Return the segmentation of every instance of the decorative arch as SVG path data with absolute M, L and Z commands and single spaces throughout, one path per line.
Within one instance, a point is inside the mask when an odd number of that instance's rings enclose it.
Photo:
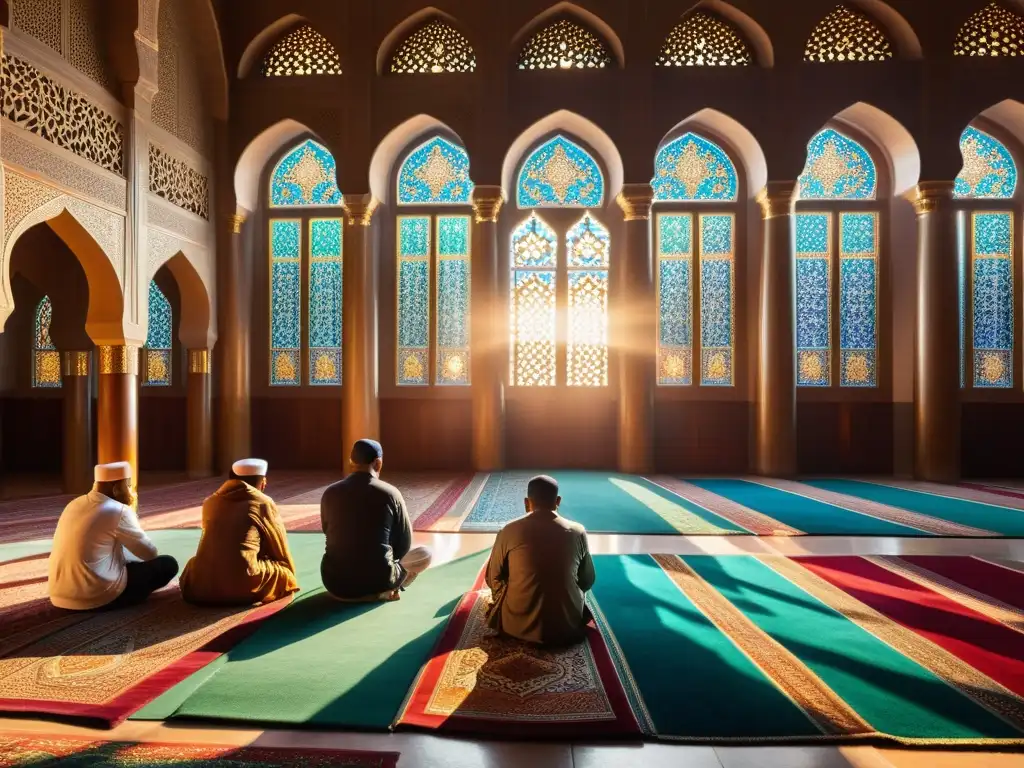
M 432 135 L 443 136 L 453 144 L 463 146 L 462 141 L 454 131 L 441 121 L 427 114 L 419 114 L 407 119 L 390 131 L 380 142 L 375 149 L 369 165 L 369 186 L 373 197 L 385 204 L 389 202 L 391 182 L 398 161 L 410 146 L 416 146 L 416 142 Z
M 871 16 L 859 8 L 846 5 L 839 5 L 819 22 L 809 37 L 805 47 L 804 61 L 823 63 L 852 62 L 879 62 L 893 58 L 894 50 L 888 35 Z
M 332 75 L 341 75 L 342 71 L 340 55 L 328 39 L 310 25 L 302 23 L 280 38 L 263 56 L 260 73 L 265 77 Z
M 827 127 L 814 136 L 809 143 L 805 168 L 798 181 L 798 197 L 803 200 L 873 200 L 877 197 L 878 177 L 875 162 L 870 153 L 857 141 L 831 127 Z
M 527 43 L 537 34 L 562 20 L 572 21 L 586 33 L 592 35 L 607 48 L 610 55 L 619 68 L 625 67 L 625 54 L 622 42 L 615 30 L 594 13 L 574 3 L 563 0 L 537 15 L 517 32 L 512 41 L 512 50 L 516 52 L 517 60 Z
M 963 168 L 956 178 L 955 185 L 955 197 L 962 198 L 1012 199 L 1017 191 L 1018 171 L 1015 160 L 1005 144 L 995 137 L 971 125 L 961 135 L 960 147 L 964 162 Z
M 516 203 L 519 208 L 567 207 L 597 208 L 603 206 L 605 182 L 600 167 L 588 151 L 564 135 L 559 133 L 537 146 L 525 159 L 518 175 L 516 186 Z
M 290 150 L 280 159 L 271 172 L 269 204 L 272 208 L 337 206 L 342 204 L 342 195 L 338 187 L 336 162 L 331 152 L 323 145 L 311 138 L 307 138 Z
M 1024 55 L 1024 18 L 1019 11 L 1012 10 L 1002 3 L 995 1 L 973 13 L 963 24 L 958 31 L 953 50 L 954 56 L 999 57 L 1018 57 Z
M 525 157 L 536 145 L 547 137 L 557 134 L 573 137 L 573 141 L 582 142 L 595 153 L 605 173 L 604 200 L 611 200 L 620 192 L 624 178 L 624 170 L 621 156 L 611 137 L 592 121 L 576 113 L 566 110 L 560 110 L 539 120 L 524 130 L 513 142 L 506 153 L 502 166 L 502 188 L 507 200 L 515 199 L 515 185 L 518 180 L 517 172 Z
M 452 23 L 443 17 L 436 15 L 422 23 L 395 45 L 387 60 L 387 71 L 393 74 L 421 74 L 466 73 L 476 71 L 476 54 L 467 37 Z
M 304 135 L 318 138 L 311 129 L 295 120 L 286 118 L 265 129 L 249 142 L 241 154 L 236 164 L 234 174 L 234 184 L 236 203 L 240 214 L 255 211 L 262 194 L 261 177 L 270 162 L 285 148 Z
M 703 200 L 736 201 L 738 194 L 738 177 L 731 158 L 719 145 L 697 134 L 688 132 L 665 144 L 658 150 L 655 160 L 655 174 L 652 183 L 655 202 L 669 202 Z
M 151 281 L 161 267 L 166 266 L 174 278 L 178 288 L 181 304 L 178 338 L 186 349 L 211 349 L 217 340 L 216 317 L 214 310 L 213 277 L 210 273 L 211 259 L 205 250 L 161 232 L 150 229 L 148 237 L 150 250 L 149 271 L 148 277 Z
M 285 15 L 268 25 L 250 40 L 243 52 L 239 60 L 236 74 L 239 79 L 244 79 L 250 75 L 276 40 L 281 38 L 292 30 L 306 22 L 305 17 L 293 13 Z
M 747 15 L 725 3 L 715 3 L 710 0 L 704 0 L 685 15 L 675 26 L 664 41 L 655 65 L 665 67 L 692 66 L 747 66 L 756 63 L 762 66 L 770 66 L 773 59 L 770 41 L 763 29 Z
M 213 6 L 213 0 L 180 0 L 187 4 L 190 18 L 200 21 L 192 28 L 198 36 L 200 57 L 209 77 L 202 78 L 206 84 L 209 107 L 214 119 L 223 120 L 228 117 L 228 82 L 226 64 L 217 16 Z M 158 43 L 158 23 L 161 0 L 139 0 L 140 27 L 151 27 L 152 33 L 143 36 Z
M 399 205 L 429 204 L 434 205 L 470 205 L 473 186 L 469 172 L 470 163 L 468 154 L 465 149 L 441 136 L 435 136 L 412 150 L 401 164 L 397 176 L 397 196 Z

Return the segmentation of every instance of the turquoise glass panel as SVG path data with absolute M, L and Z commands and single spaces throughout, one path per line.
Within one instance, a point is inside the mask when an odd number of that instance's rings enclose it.
M 470 304 L 471 300 L 470 221 L 469 216 L 439 216 L 437 220 L 438 237 L 437 286 L 437 328 L 436 383 L 440 385 L 468 385 L 470 381 Z
M 399 218 L 399 237 L 397 301 L 397 384 L 402 385 L 429 385 L 430 300 L 431 282 L 430 252 L 431 219 L 428 215 Z
M 470 204 L 473 186 L 469 173 L 469 157 L 465 150 L 441 137 L 435 137 L 412 151 L 403 163 L 398 173 L 398 201 L 399 205 L 420 204 Z
M 601 207 L 604 196 L 604 180 L 598 165 L 586 150 L 559 134 L 535 149 L 525 161 L 520 172 L 517 185 L 517 204 L 519 208 L 558 207 Z
M 271 351 L 270 374 L 271 384 L 275 386 L 296 386 L 300 385 L 301 309 L 301 220 L 273 220 L 271 224 Z
M 701 215 L 700 219 L 701 237 L 700 267 L 701 369 L 701 384 L 705 386 L 731 386 L 733 381 L 734 297 L 733 216 L 729 215 Z
M 830 382 L 831 344 L 830 337 L 831 300 L 830 293 L 830 218 L 829 214 L 803 213 L 796 216 L 796 293 L 797 383 L 801 386 L 828 386 Z
M 843 213 L 840 217 L 840 241 L 841 245 L 840 274 L 840 386 L 872 387 L 877 385 L 877 218 L 875 214 Z
M 718 145 L 694 133 L 686 133 L 667 144 L 658 151 L 655 161 L 655 175 L 652 182 L 655 201 L 684 201 L 705 200 L 736 201 L 738 192 L 738 180 L 735 168 L 730 158 Z
M 870 155 L 862 145 L 829 127 L 817 134 L 808 145 L 807 163 L 799 180 L 799 197 L 804 200 L 821 199 L 837 199 L 858 200 L 874 199 L 876 195 L 877 179 L 876 167 Z
M 964 163 L 963 167 L 955 182 L 955 196 L 961 198 L 975 198 L 1006 199 L 1014 197 L 1018 175 L 1016 165 L 1011 154 L 1004 144 L 993 137 L 972 127 L 968 127 L 961 136 L 960 147 Z
M 328 149 L 309 138 L 299 144 L 284 157 L 275 168 L 271 176 L 270 203 L 271 207 L 299 207 L 341 205 L 342 196 L 337 184 L 337 170 L 335 161 Z
M 342 381 L 343 297 L 342 221 L 338 219 L 315 219 L 310 222 L 309 304 L 308 309 L 309 337 L 309 382 L 313 385 L 340 385 Z
M 1008 388 L 1013 386 L 1014 299 L 1012 248 L 1012 214 L 1000 212 L 973 214 L 974 253 L 972 276 L 972 307 L 974 362 L 974 386 L 984 388 Z

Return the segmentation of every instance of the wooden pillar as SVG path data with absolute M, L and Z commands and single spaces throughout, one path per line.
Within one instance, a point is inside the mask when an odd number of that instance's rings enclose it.
M 344 466 L 347 470 L 349 452 L 354 441 L 361 438 L 380 439 L 379 412 L 377 306 L 378 299 L 377 270 L 372 224 L 379 203 L 371 194 L 361 195 L 343 195 L 343 205 L 346 212 L 344 238 L 343 283 L 343 323 L 344 327 L 342 409 L 342 431 Z
M 501 337 L 498 313 L 502 304 L 499 292 L 497 222 L 504 199 L 501 186 L 475 186 L 473 193 L 474 221 L 471 252 L 472 268 L 471 290 L 472 294 L 471 328 L 472 448 L 473 468 L 478 471 L 496 471 L 504 468 L 505 441 L 504 364 L 506 347 Z
M 621 282 L 612 347 L 618 347 L 619 390 L 618 397 L 618 465 L 621 472 L 642 474 L 654 472 L 654 380 L 656 369 L 656 303 L 653 270 L 650 215 L 653 197 L 651 184 L 625 184 L 616 201 L 624 213 L 625 233 L 623 249 L 616 251 L 622 263 Z
M 63 431 L 63 448 L 62 487 L 64 493 L 77 495 L 87 492 L 93 484 L 93 444 L 91 370 L 91 351 L 69 351 L 62 353 Z
M 138 392 L 139 348 L 131 345 L 102 345 L 97 347 L 98 361 L 98 463 L 127 461 L 131 464 L 133 484 L 138 488 Z
M 915 474 L 919 479 L 942 483 L 956 483 L 960 476 L 960 434 L 961 424 L 959 362 L 958 274 L 956 213 L 953 206 L 953 182 L 922 182 L 908 195 L 917 214 L 918 229 L 917 280 L 917 339 L 915 359 Z
M 764 218 L 764 255 L 761 267 L 755 452 L 756 470 L 761 475 L 782 477 L 795 475 L 797 469 L 796 450 L 795 294 L 794 233 L 795 228 L 794 199 L 795 182 L 769 182 L 758 198 Z
M 188 477 L 196 479 L 208 477 L 213 474 L 212 388 L 210 370 L 210 351 L 206 349 L 188 349 L 187 401 L 187 465 Z
M 250 396 L 250 302 L 251 282 L 243 245 L 243 232 L 244 216 L 232 215 L 227 218 L 228 232 L 226 236 L 228 248 L 219 273 L 220 321 L 218 347 L 220 358 L 219 395 L 219 463 L 222 469 L 229 467 L 236 460 L 247 457 L 251 452 Z

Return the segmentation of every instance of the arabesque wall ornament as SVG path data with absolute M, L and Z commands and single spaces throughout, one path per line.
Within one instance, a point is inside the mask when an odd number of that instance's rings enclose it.
M 206 176 L 192 168 L 183 161 L 171 155 L 164 148 L 152 143 L 149 146 L 149 191 L 190 212 L 200 216 L 205 219 L 209 219 L 209 185 Z

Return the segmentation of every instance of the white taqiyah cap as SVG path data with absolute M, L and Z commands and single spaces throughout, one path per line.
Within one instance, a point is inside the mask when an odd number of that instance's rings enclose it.
M 94 471 L 94 482 L 113 482 L 121 480 L 130 479 L 132 475 L 131 464 L 125 461 L 96 465 Z
M 234 474 L 240 477 L 255 476 L 266 476 L 268 469 L 268 462 L 261 459 L 250 458 L 235 462 L 232 466 L 232 470 Z

